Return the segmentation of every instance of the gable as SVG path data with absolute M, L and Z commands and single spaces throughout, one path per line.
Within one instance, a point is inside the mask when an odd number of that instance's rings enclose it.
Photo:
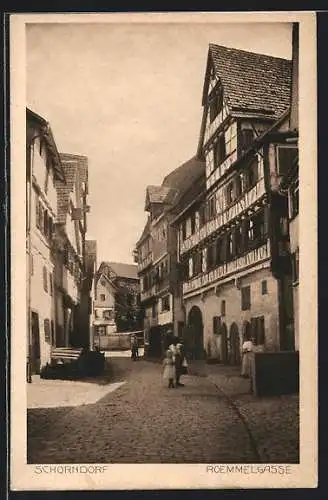
M 221 81 L 225 95 L 225 100 L 231 112 L 243 114 L 247 113 L 256 116 L 269 118 L 277 120 L 290 104 L 291 86 L 291 61 L 284 59 L 222 46 L 210 43 L 203 92 L 203 106 L 206 103 L 211 79 L 211 72 L 215 71 L 216 78 Z

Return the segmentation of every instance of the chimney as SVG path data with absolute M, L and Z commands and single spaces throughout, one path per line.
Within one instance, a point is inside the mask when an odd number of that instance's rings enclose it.
M 293 23 L 292 34 L 292 81 L 291 104 L 290 127 L 293 131 L 294 129 L 298 130 L 298 120 L 299 92 L 298 87 L 299 77 L 299 23 Z

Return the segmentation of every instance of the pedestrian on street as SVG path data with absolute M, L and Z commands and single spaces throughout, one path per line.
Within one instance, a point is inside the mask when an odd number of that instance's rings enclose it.
M 252 360 L 253 343 L 249 335 L 248 335 L 246 336 L 245 337 L 245 341 L 243 342 L 242 349 L 242 361 L 241 376 L 245 378 L 251 378 Z
M 175 336 L 172 343 L 169 347 L 170 352 L 171 351 L 173 355 L 173 359 L 175 363 L 176 379 L 176 387 L 180 387 L 185 385 L 181 383 L 180 382 L 180 378 L 184 370 L 183 367 L 183 363 L 185 358 L 184 353 L 184 348 L 182 342 L 176 337 Z
M 139 359 L 138 342 L 136 335 L 132 335 L 131 340 L 131 359 L 134 361 L 138 359 Z
M 168 388 L 174 388 L 174 380 L 176 376 L 175 361 L 174 363 L 172 351 L 168 349 L 166 352 L 166 357 L 164 358 L 163 365 L 163 379 L 164 383 L 168 383 Z

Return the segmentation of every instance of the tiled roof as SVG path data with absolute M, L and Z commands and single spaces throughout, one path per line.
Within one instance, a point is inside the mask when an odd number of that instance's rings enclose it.
M 42 117 L 28 108 L 26 108 L 26 115 L 27 129 L 30 124 L 34 123 L 41 130 L 42 136 L 45 141 L 48 153 L 52 158 L 52 163 L 56 178 L 61 180 L 61 181 L 65 182 L 65 178 L 59 153 L 56 144 L 52 130 L 48 122 Z
M 87 157 L 63 153 L 60 154 L 61 161 L 65 176 L 66 183 L 59 181 L 56 182 L 57 198 L 57 222 L 61 224 L 65 224 L 69 206 L 70 193 L 73 192 L 75 180 L 79 174 L 79 181 L 87 183 L 88 175 L 88 166 Z
M 138 279 L 137 270 L 137 265 L 124 263 L 108 262 L 106 261 L 101 263 L 99 268 L 100 270 L 103 266 L 107 266 L 111 268 L 111 269 L 117 276 L 118 277 L 134 279 Z
M 205 161 L 201 160 L 196 157 L 192 157 L 192 158 L 178 167 L 167 175 L 165 177 L 161 186 L 148 186 L 146 193 L 146 210 L 148 203 L 164 203 L 171 206 L 172 208 L 178 205 L 180 200 L 185 197 L 184 196 L 195 184 L 199 184 L 202 189 L 205 178 Z M 142 234 L 137 243 L 138 246 L 150 230 L 150 218 L 148 218 L 143 230 Z
M 170 187 L 156 186 L 150 185 L 152 186 L 147 186 L 146 191 L 146 196 L 148 197 L 149 203 L 165 203 L 168 195 L 170 191 Z
M 174 189 L 178 190 L 178 192 L 174 199 L 174 203 L 178 203 L 179 199 L 188 191 L 195 181 L 203 177 L 205 178 L 205 162 L 195 157 L 194 157 L 189 160 L 174 170 L 164 178 L 162 185 L 165 186 L 169 186 Z
M 142 233 L 137 243 L 136 244 L 137 247 L 145 237 L 148 233 L 149 234 L 150 229 L 150 225 L 151 221 L 149 216 L 148 216 Z
M 289 60 L 222 46 L 209 44 L 209 57 L 213 62 L 216 74 L 222 82 L 225 98 L 231 111 L 242 113 L 249 113 L 274 119 L 278 119 L 290 104 L 291 88 L 291 61 Z M 205 78 L 204 93 L 205 97 L 207 82 Z

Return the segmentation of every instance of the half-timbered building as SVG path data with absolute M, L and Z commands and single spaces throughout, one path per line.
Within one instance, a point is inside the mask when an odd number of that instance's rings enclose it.
M 179 234 L 178 251 L 183 280 L 183 296 L 187 325 L 186 339 L 195 357 L 207 356 L 224 362 L 239 363 L 241 342 L 245 336 L 251 336 L 258 350 L 294 349 L 293 320 L 290 279 L 289 239 L 286 198 L 279 193 L 280 180 L 297 153 L 297 149 L 287 140 L 294 135 L 289 126 L 289 113 L 291 89 L 291 61 L 283 59 L 210 44 L 203 91 L 203 113 L 199 149 L 206 162 L 206 184 L 203 203 L 197 200 L 175 219 Z

